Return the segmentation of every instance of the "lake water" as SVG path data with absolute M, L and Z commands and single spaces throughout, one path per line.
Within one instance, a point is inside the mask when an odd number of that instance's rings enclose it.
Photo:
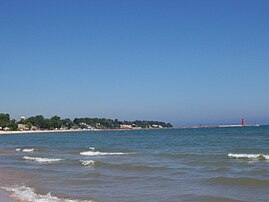
M 269 127 L 265 126 L 255 127 L 199 129 L 143 130 L 135 131 L 106 131 L 84 132 L 24 134 L 0 135 L 0 185 L 2 190 L 7 190 L 11 197 L 26 201 L 118 201 L 229 201 L 269 201 Z

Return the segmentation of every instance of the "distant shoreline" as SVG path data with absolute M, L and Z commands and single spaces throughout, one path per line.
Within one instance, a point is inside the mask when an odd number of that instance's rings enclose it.
M 40 133 L 54 133 L 71 132 L 90 132 L 107 131 L 129 131 L 146 130 L 159 130 L 176 129 L 174 128 L 142 128 L 136 129 L 138 128 L 134 128 L 132 129 L 97 129 L 93 130 L 83 129 L 65 130 L 40 130 L 16 131 L 1 131 L 0 129 L 0 135 L 11 134 L 23 134 Z
M 129 131 L 148 130 L 159 130 L 178 129 L 193 129 L 212 128 L 235 128 L 254 127 L 258 127 L 261 125 L 255 124 L 251 124 L 247 125 L 243 125 L 245 126 L 239 125 L 217 125 L 193 126 L 181 126 L 169 128 L 145 128 L 121 129 L 97 129 L 93 130 L 85 129 L 77 129 L 69 130 L 71 129 L 61 130 L 38 130 L 12 131 L 4 131 L 0 130 L 0 135 L 11 134 L 22 134 L 41 133 L 53 133 L 72 132 L 87 132 L 106 131 Z
M 188 129 L 194 128 L 192 129 L 199 128 L 237 128 L 252 127 L 258 127 L 261 125 L 257 124 L 249 124 L 245 125 L 209 125 L 193 126 L 181 126 L 175 127 L 173 128 L 180 129 L 186 129 L 190 128 Z
M 73 132 L 88 131 L 94 131 L 92 130 L 30 130 L 26 131 L 26 130 L 24 131 L 0 131 L 0 134 L 21 134 L 36 133 L 45 133 L 54 132 L 52 133 L 61 132 Z

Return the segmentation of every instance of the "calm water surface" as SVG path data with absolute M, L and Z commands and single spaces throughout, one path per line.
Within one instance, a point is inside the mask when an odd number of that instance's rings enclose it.
M 141 131 L 106 131 L 86 132 L 0 135 L 0 169 L 7 179 L 12 178 L 12 172 L 17 174 L 12 181 L 0 179 L 0 185 L 3 190 L 8 190 L 12 197 L 19 198 L 25 201 L 117 201 L 246 201 L 269 201 L 269 126 L 259 127 L 200 129 L 147 130 Z

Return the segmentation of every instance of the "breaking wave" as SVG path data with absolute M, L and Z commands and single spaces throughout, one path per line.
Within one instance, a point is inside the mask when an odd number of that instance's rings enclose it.
M 237 158 L 252 159 L 256 159 L 265 160 L 269 160 L 269 155 L 259 154 L 236 154 L 230 153 L 229 152 L 228 157 L 233 158 Z
M 81 160 L 79 161 L 83 164 L 81 165 L 92 167 L 100 167 L 108 169 L 115 169 L 139 171 L 147 171 L 164 170 L 168 168 L 166 167 L 160 167 L 148 165 L 126 164 L 113 163 L 109 163 L 101 161 L 87 160 Z
M 24 148 L 26 149 L 17 148 L 16 151 L 29 152 L 33 152 L 37 150 L 33 148 Z
M 23 156 L 23 159 L 37 162 L 42 163 L 50 163 L 62 161 L 64 159 L 48 158 L 34 157 L 27 156 Z
M 59 198 L 55 196 L 54 196 L 50 193 L 46 194 L 48 195 L 43 195 L 35 193 L 33 188 L 23 185 L 19 186 L 18 185 L 14 186 L 6 187 L 2 187 L 0 188 L 11 193 L 11 195 L 10 196 L 21 201 L 36 202 L 92 202 L 90 201 L 85 201 L 70 199 Z
M 95 162 L 94 160 L 81 160 L 79 161 L 83 164 L 81 165 L 88 166 L 94 166 Z

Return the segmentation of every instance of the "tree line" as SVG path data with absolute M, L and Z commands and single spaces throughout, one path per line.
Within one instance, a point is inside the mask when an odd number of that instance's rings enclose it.
M 11 121 L 10 116 L 9 114 L 0 113 L 0 128 L 3 129 L 7 128 L 11 130 L 16 130 L 18 129 L 18 125 L 15 119 L 12 119 Z
M 82 129 L 86 128 L 87 129 L 91 128 L 100 129 L 119 129 L 123 125 L 129 125 L 133 127 L 147 128 L 151 128 L 155 126 L 159 126 L 164 128 L 168 128 L 173 127 L 170 123 L 155 121 L 140 120 L 132 121 L 119 121 L 118 119 L 96 118 L 76 118 L 72 120 L 68 118 L 63 119 L 56 115 L 50 118 L 46 118 L 42 115 L 32 116 L 25 119 L 21 119 L 19 122 L 14 119 L 11 120 L 9 114 L 0 114 L 0 130 L 6 128 L 9 130 L 18 130 L 18 124 L 22 124 L 25 127 L 29 129 L 39 129 L 43 130 L 62 129 Z

